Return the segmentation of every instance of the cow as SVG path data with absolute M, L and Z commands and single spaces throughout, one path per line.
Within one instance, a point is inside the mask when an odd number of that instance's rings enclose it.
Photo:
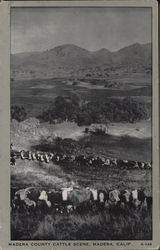
M 86 157 L 84 155 L 80 155 L 75 157 L 77 158 L 75 160 L 77 165 L 80 166 L 85 166 L 87 162 Z
M 28 160 L 32 160 L 32 152 L 30 150 L 28 153 Z
M 118 167 L 123 168 L 125 167 L 125 164 L 123 160 L 119 159 L 118 161 L 117 159 L 117 163 Z
M 110 165 L 110 159 L 106 159 L 103 165 L 106 167 L 109 167 Z
M 57 212 L 61 210 L 61 211 L 63 210 L 59 208 L 68 204 L 66 200 L 63 201 L 62 190 L 49 190 L 51 191 L 42 190 L 38 199 L 41 201 L 44 201 L 48 209 L 47 209 L 48 211 L 55 210 L 53 211 Z
M 141 207 L 145 200 L 145 195 L 144 190 L 140 189 L 142 190 L 138 190 L 136 189 L 132 191 L 130 197 L 130 203 L 131 207 L 136 208 L 134 209 L 138 208 L 142 208 Z
M 32 160 L 37 160 L 36 153 L 34 152 L 32 152 Z
M 43 162 L 45 161 L 44 158 L 43 154 L 40 154 L 40 161 Z
M 117 205 L 120 201 L 119 195 L 120 197 L 120 191 L 116 189 L 115 189 L 111 191 L 109 191 L 108 200 L 109 207 L 110 206 L 117 206 Z
M 16 166 L 16 161 L 15 157 L 11 157 L 10 160 L 10 165 L 12 166 Z
M 136 163 L 135 161 L 128 161 L 127 167 L 130 169 L 133 169 L 135 167 Z
M 145 167 L 145 163 L 143 162 L 138 162 L 138 165 L 140 169 L 144 169 Z
M 145 169 L 151 169 L 151 163 L 147 162 L 145 164 Z
M 152 196 L 146 196 L 146 202 L 148 211 L 149 210 L 152 208 Z
M 26 159 L 25 152 L 23 149 L 21 152 L 20 150 L 20 156 L 22 160 L 25 160 Z
M 94 200 L 92 199 L 93 195 L 92 197 L 92 192 L 90 190 L 83 188 L 81 189 L 77 188 L 73 188 L 73 190 L 71 190 L 68 194 L 68 199 L 72 204 L 76 205 L 80 204 L 84 202 Z
M 118 164 L 117 159 L 111 159 L 110 163 L 111 161 L 111 164 L 112 167 L 117 167 L 117 162 Z
M 13 200 L 12 203 L 15 209 L 20 210 L 20 211 L 23 210 L 27 211 L 27 213 L 31 213 L 30 212 L 35 210 L 35 209 L 38 205 L 38 198 L 40 194 L 40 190 L 36 188 L 32 187 L 28 187 L 28 188 L 18 190 L 16 193 L 15 191 L 15 195 Z
M 53 153 L 49 153 L 49 159 L 52 160 L 54 156 L 54 154 Z
M 119 206 L 125 207 L 126 205 L 128 207 L 130 203 L 130 200 L 131 192 L 127 190 L 123 190 L 121 191 L 120 192 L 119 197 L 120 201 L 119 202 Z
M 107 201 L 108 202 L 109 197 L 109 193 L 104 190 L 100 189 L 99 191 L 98 189 L 98 208 L 99 210 L 103 210 L 105 208 L 106 202 Z
M 133 167 L 133 169 L 138 169 L 139 168 L 138 163 L 136 160 L 135 163 Z
M 59 162 L 61 158 L 60 155 L 57 154 L 55 158 L 56 162 Z
M 50 161 L 50 159 L 47 153 L 44 154 L 44 159 L 46 163 L 49 163 Z
M 40 160 L 41 155 L 38 151 L 36 154 L 37 158 L 37 160 Z

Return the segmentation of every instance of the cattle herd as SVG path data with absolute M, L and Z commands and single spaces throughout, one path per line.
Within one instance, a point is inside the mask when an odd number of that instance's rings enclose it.
M 145 194 L 144 190 L 140 189 L 130 190 L 120 190 L 116 189 L 112 190 L 99 190 L 94 188 L 86 187 L 81 188 L 76 186 L 66 187 L 68 188 L 54 189 L 51 190 L 33 187 L 28 187 L 23 189 L 17 190 L 11 189 L 11 211 L 25 211 L 28 213 L 38 211 L 44 212 L 59 213 L 76 213 L 74 212 L 82 213 L 87 211 L 91 211 L 93 212 L 109 208 L 126 208 L 137 209 L 142 207 L 142 205 L 145 205 L 147 209 L 151 209 L 152 205 L 152 197 Z M 76 156 L 57 153 L 24 151 L 25 150 L 19 151 L 13 150 L 11 145 L 11 150 L 10 163 L 13 167 L 16 165 L 16 159 L 44 162 L 47 163 L 53 162 L 53 163 L 65 166 L 72 164 L 71 165 L 79 167 L 84 166 L 93 168 L 108 167 L 115 167 L 133 169 L 151 169 L 151 163 L 147 162 L 131 161 L 127 160 L 113 159 L 102 157 L 96 157 L 81 155 Z
M 10 164 L 13 166 L 17 165 L 16 164 L 16 159 L 21 158 L 19 159 L 33 161 L 38 161 L 48 163 L 52 162 L 60 165 L 67 166 L 72 163 L 72 166 L 85 167 L 97 168 L 104 167 L 104 168 L 111 167 L 117 167 L 125 169 L 151 169 L 152 165 L 150 162 L 143 162 L 131 160 L 114 159 L 103 157 L 97 157 L 91 156 L 79 155 L 73 156 L 75 155 L 69 155 L 58 153 L 43 152 L 35 151 L 37 152 L 25 151 L 23 150 L 19 152 L 20 151 L 11 150 Z
M 138 210 L 145 206 L 147 210 L 150 210 L 152 206 L 152 197 L 145 195 L 144 190 L 140 189 L 136 189 L 131 191 L 127 190 L 120 190 L 116 189 L 112 190 L 99 190 L 94 188 L 86 187 L 71 186 L 66 188 L 53 189 L 49 190 L 44 189 L 35 187 L 29 187 L 15 191 L 11 190 L 11 210 L 14 211 L 24 212 L 28 213 L 40 211 L 44 214 L 47 212 L 52 214 L 59 213 L 64 213 L 68 214 L 73 213 L 81 213 L 101 211 L 108 209 L 118 208 L 118 209 L 133 209 Z

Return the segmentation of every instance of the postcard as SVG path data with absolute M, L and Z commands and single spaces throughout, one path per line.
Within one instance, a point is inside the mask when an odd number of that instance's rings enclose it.
M 2 250 L 33 249 L 58 250 L 75 249 L 110 249 L 159 249 L 160 217 L 159 204 L 160 200 L 159 183 L 159 112 L 158 47 L 158 3 L 152 0 L 128 1 L 107 1 L 1 1 L 0 6 L 0 77 L 0 158 L 1 162 L 0 177 L 1 200 L 0 205 L 0 246 Z

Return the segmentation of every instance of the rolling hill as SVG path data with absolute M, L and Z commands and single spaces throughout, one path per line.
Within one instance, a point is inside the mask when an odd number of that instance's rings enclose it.
M 92 75 L 92 72 L 99 74 L 99 71 L 103 78 L 105 70 L 109 71 L 113 69 L 113 68 L 123 70 L 130 67 L 130 71 L 146 72 L 145 71 L 151 68 L 151 44 L 141 44 L 137 43 L 111 53 L 108 49 L 103 48 L 97 51 L 89 51 L 72 44 L 67 44 L 60 46 L 56 47 L 52 49 L 41 52 L 29 52 L 14 54 L 11 55 L 11 76 L 14 78 L 47 78 L 60 76 L 63 77 L 72 77 L 70 76 L 79 77 L 84 77 L 89 74 Z

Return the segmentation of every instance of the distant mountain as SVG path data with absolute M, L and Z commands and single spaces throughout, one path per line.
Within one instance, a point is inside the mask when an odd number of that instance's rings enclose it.
M 106 68 L 112 68 L 116 67 L 121 68 L 129 67 L 134 69 L 138 69 L 142 71 L 151 66 L 151 44 L 141 44 L 137 43 L 119 50 L 115 52 L 111 52 L 104 48 L 97 51 L 92 52 L 72 44 L 67 44 L 60 46 L 56 47 L 52 49 L 41 52 L 33 52 L 13 54 L 11 56 L 11 68 L 12 76 L 21 78 L 26 77 L 32 78 L 43 77 L 51 77 L 59 75 L 64 76 L 80 75 L 84 76 L 89 73 L 95 72 L 95 69 L 99 68 L 100 70 Z

